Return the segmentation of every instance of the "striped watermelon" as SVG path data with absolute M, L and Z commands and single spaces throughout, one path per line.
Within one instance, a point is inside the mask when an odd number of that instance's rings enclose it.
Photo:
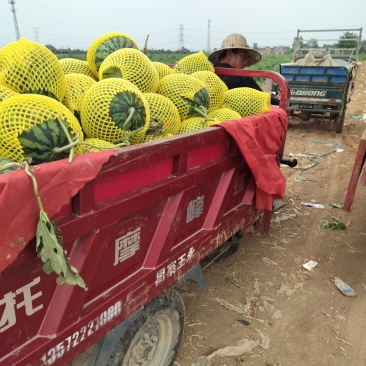
M 139 89 L 129 81 L 118 78 L 108 78 L 100 81 L 91 86 L 84 96 L 82 101 L 81 110 L 81 118 L 82 126 L 88 138 L 96 138 L 115 143 L 128 139 L 131 143 L 136 143 L 140 142 L 146 131 L 149 125 L 150 117 L 150 111 L 148 103 Z M 140 130 L 135 135 L 131 136 L 136 130 Z
M 131 48 L 139 50 L 137 43 L 129 36 L 125 34 L 117 32 L 112 32 L 101 36 L 95 39 L 87 51 L 87 62 L 89 67 L 95 76 L 95 77 L 99 78 L 98 72 L 101 64 L 107 56 L 116 51 L 123 48 Z
M 69 150 L 59 153 L 54 151 L 54 148 L 60 148 L 70 144 L 61 124 L 67 129 L 72 137 L 77 134 L 81 142 L 83 139 L 83 133 L 80 125 L 75 116 L 61 103 L 49 97 L 35 94 L 19 94 L 5 99 L 0 105 L 0 154 L 7 158 L 19 163 L 29 156 L 32 160 L 31 164 L 37 164 L 61 159 L 69 156 Z M 75 153 L 78 153 L 79 148 L 75 147 Z

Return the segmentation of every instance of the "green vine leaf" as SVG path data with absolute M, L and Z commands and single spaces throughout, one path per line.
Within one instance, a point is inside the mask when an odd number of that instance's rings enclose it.
M 26 159 L 22 164 L 27 175 L 31 178 L 35 195 L 38 203 L 40 214 L 36 232 L 36 250 L 38 257 L 40 257 L 43 263 L 42 269 L 48 274 L 54 272 L 59 275 L 56 281 L 59 284 L 78 285 L 86 290 L 88 290 L 82 278 L 78 274 L 77 270 L 69 264 L 69 259 L 66 255 L 61 245 L 62 243 L 62 237 L 58 235 L 61 231 L 54 222 L 49 219 L 47 213 L 44 211 L 43 206 L 38 189 L 38 184 L 36 178 L 29 168 L 29 164 Z
M 36 246 L 37 254 L 41 259 L 44 264 L 42 268 L 48 274 L 54 272 L 59 275 L 56 281 L 59 284 L 78 285 L 86 290 L 88 290 L 83 280 L 79 275 L 77 269 L 70 265 L 67 257 L 61 245 L 62 243 L 62 237 L 58 235 L 61 232 L 54 222 L 50 220 L 45 212 L 41 209 L 40 218 L 37 226 L 36 241 Z

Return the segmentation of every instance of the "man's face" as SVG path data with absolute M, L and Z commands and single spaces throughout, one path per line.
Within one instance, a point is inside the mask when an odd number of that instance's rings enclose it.
M 233 53 L 231 50 L 228 52 L 230 55 L 230 64 L 232 67 L 241 69 L 244 68 L 245 62 L 245 51 L 243 50 L 238 50 L 237 53 Z

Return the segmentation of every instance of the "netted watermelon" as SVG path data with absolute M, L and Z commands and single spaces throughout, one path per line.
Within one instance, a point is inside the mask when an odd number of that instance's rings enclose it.
M 59 101 L 63 100 L 65 94 L 66 84 L 64 77 L 64 72 L 60 63 L 56 56 L 46 47 L 36 42 L 29 41 L 24 38 L 20 38 L 19 41 L 13 42 L 0 49 L 0 83 L 19 93 L 28 94 L 39 94 L 51 97 Z
M 140 142 L 149 126 L 150 118 L 150 111 L 147 101 L 137 87 L 130 82 L 126 80 L 118 78 L 112 78 L 98 81 L 86 92 L 82 102 L 81 111 L 81 118 L 82 126 L 88 138 L 96 138 L 108 141 L 114 143 L 118 143 L 126 139 L 133 143 Z M 130 135 L 137 131 L 138 132 L 130 138 Z
M 264 113 L 270 111 L 270 94 L 246 87 L 241 87 L 228 90 L 225 94 L 224 102 L 222 107 L 227 107 L 239 113 L 242 117 L 254 115 Z
M 208 127 L 208 122 L 206 118 L 202 117 L 192 117 L 186 119 L 182 121 L 180 129 L 178 133 L 179 134 L 181 134 L 198 130 Z
M 93 78 L 93 79 L 98 80 L 98 79 L 93 73 L 89 67 L 87 61 L 71 58 L 62 58 L 64 59 L 60 59 L 60 63 L 63 69 L 65 74 L 76 73 L 86 75 Z
M 104 61 L 101 63 L 99 71 L 99 78 L 100 80 L 113 77 L 121 78 L 129 81 L 138 87 L 142 93 L 155 92 L 157 89 L 159 81 L 159 75 L 151 61 L 144 53 L 139 50 L 129 48 L 125 48 L 116 51 L 106 57 Z
M 32 164 L 37 164 L 61 159 L 69 156 L 69 150 L 58 152 L 54 150 L 63 147 L 69 144 L 68 136 L 65 132 L 65 128 L 71 137 L 78 136 L 79 140 L 83 141 L 83 133 L 79 123 L 74 115 L 61 103 L 49 97 L 40 95 L 30 94 L 19 94 L 5 99 L 0 105 L 0 155 L 17 162 L 21 162 L 26 158 L 30 157 L 32 160 Z M 74 151 L 78 154 L 78 146 Z
M 214 68 L 212 64 L 208 59 L 206 55 L 203 51 L 199 51 L 201 52 L 194 53 L 184 57 L 176 63 L 177 64 L 173 67 L 173 71 L 177 73 L 182 73 L 191 74 L 198 71 L 209 71 L 213 72 Z
M 168 75 L 172 74 L 173 72 L 172 68 L 166 64 L 160 62 L 154 61 L 152 63 L 157 71 L 159 76 L 159 80 Z
M 225 94 L 228 89 L 226 85 L 214 72 L 208 71 L 198 71 L 194 73 L 193 72 L 192 76 L 204 82 L 209 94 L 210 98 L 210 107 L 209 111 L 221 107 L 225 98 Z
M 116 51 L 120 49 L 127 48 L 131 48 L 139 50 L 137 43 L 129 36 L 123 33 L 115 32 L 110 32 L 95 39 L 87 50 L 87 62 L 89 67 L 92 71 L 95 77 L 99 78 L 99 69 L 101 64 L 107 56 Z
M 9 97 L 17 94 L 16 92 L 4 85 L 0 84 L 0 103 L 4 100 Z
M 156 140 L 173 136 L 173 134 L 165 132 L 161 132 L 163 133 L 157 133 L 159 134 L 153 133 L 146 133 L 142 140 L 141 139 L 141 143 L 151 141 Z
M 150 111 L 150 121 L 149 128 L 147 132 L 156 132 L 159 134 L 163 132 L 174 134 L 178 133 L 180 127 L 181 121 L 178 110 L 171 100 L 164 96 L 156 93 L 144 93 L 144 96 L 147 101 L 149 105 Z
M 85 154 L 91 152 L 98 152 L 100 151 L 109 149 L 114 147 L 115 146 L 113 143 L 103 140 L 95 138 L 86 138 L 80 147 L 80 154 Z
M 65 75 L 66 85 L 66 91 L 63 103 L 74 115 L 80 122 L 80 113 L 82 100 L 86 92 L 90 87 L 96 83 L 94 79 L 87 75 L 74 73 L 70 73 Z
M 203 82 L 189 75 L 183 74 L 171 74 L 160 80 L 157 93 L 163 95 L 172 101 L 177 108 L 180 115 L 181 120 L 192 117 L 205 116 L 210 106 L 210 99 L 209 94 Z
M 214 110 L 208 113 L 209 116 L 215 120 L 213 121 L 209 121 L 208 124 L 210 126 L 216 124 L 217 124 L 231 120 L 236 120 L 241 118 L 240 114 L 235 111 L 231 109 L 226 107 L 222 107 Z

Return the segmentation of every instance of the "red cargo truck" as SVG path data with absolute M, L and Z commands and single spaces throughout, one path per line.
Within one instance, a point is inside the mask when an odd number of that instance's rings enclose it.
M 196 281 L 205 287 L 199 262 L 240 230 L 248 236 L 268 232 L 271 214 L 272 199 L 284 193 L 284 182 L 278 166 L 283 153 L 288 120 L 288 87 L 282 76 L 274 72 L 254 71 L 239 71 L 216 69 L 217 74 L 231 73 L 271 78 L 281 87 L 281 104 L 265 114 L 245 118 L 202 130 L 147 143 L 75 157 L 70 165 L 66 159 L 31 167 L 36 177 L 44 209 L 61 230 L 63 248 L 88 288 L 87 292 L 79 286 L 57 285 L 55 273 L 45 274 L 35 249 L 35 236 L 39 210 L 30 179 L 22 169 L 0 175 L 0 340 L 0 366 L 27 365 L 172 365 L 181 340 L 184 324 L 184 305 L 173 285 L 182 278 Z

